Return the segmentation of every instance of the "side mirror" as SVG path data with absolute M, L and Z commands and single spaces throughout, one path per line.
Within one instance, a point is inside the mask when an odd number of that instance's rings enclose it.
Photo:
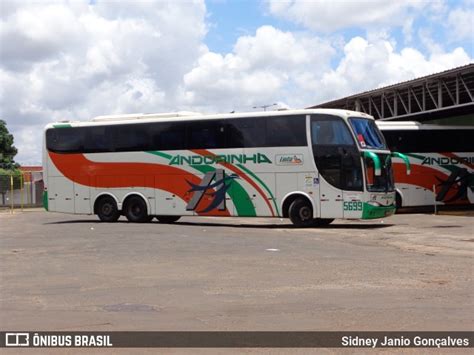
M 372 159 L 374 163 L 374 172 L 375 176 L 381 176 L 381 163 L 379 158 L 378 155 L 370 151 L 364 151 L 363 153 L 363 157 Z
M 411 173 L 411 166 L 409 160 L 409 158 L 405 155 L 401 153 L 397 152 L 392 152 L 391 155 L 393 157 L 399 158 L 403 160 L 406 166 L 407 175 L 410 175 Z

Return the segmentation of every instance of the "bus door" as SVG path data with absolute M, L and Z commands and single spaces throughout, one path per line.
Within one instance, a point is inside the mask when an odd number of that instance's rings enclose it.
M 319 175 L 319 199 L 320 203 L 319 207 L 320 213 L 320 218 L 343 218 L 343 193 L 342 189 L 338 188 L 338 181 L 340 174 L 340 158 L 334 155 L 328 154 L 321 158 L 320 159 L 320 165 L 324 165 L 325 169 Z
M 311 119 L 311 137 L 314 160 L 319 174 L 319 182 L 320 218 L 344 218 L 344 191 L 363 191 L 363 185 L 361 163 L 361 157 L 346 123 L 339 117 L 328 115 L 313 115 Z

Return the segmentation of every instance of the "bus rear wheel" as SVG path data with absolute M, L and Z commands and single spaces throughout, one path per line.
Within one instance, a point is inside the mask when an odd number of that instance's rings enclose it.
M 109 196 L 104 196 L 97 201 L 96 209 L 96 213 L 99 218 L 101 222 L 116 222 L 120 216 L 115 199 Z
M 291 221 L 296 227 L 308 227 L 313 226 L 314 221 L 313 216 L 313 211 L 311 203 L 307 200 L 303 198 L 298 198 L 292 202 L 289 208 L 288 214 Z
M 157 220 L 161 223 L 168 224 L 173 223 L 177 221 L 182 217 L 180 216 L 156 216 Z
M 149 216 L 147 212 L 147 206 L 145 202 L 141 197 L 137 196 L 131 196 L 125 201 L 124 206 L 124 213 L 126 217 L 129 222 L 138 223 L 149 222 L 153 218 Z

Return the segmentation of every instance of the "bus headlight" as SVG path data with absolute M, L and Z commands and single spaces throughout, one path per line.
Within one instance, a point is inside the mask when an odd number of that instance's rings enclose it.
M 381 205 L 379 202 L 375 201 L 369 201 L 368 204 L 376 207 L 380 207 Z

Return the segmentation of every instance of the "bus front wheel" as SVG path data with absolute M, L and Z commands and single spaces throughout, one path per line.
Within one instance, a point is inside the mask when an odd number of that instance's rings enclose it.
M 178 216 L 156 216 L 157 220 L 161 223 L 168 224 L 173 223 L 177 221 L 182 217 Z
M 321 218 L 317 218 L 313 220 L 313 226 L 316 227 L 325 227 L 332 223 L 334 220 L 335 219 Z
M 292 202 L 289 208 L 289 217 L 292 223 L 297 227 L 308 227 L 313 226 L 313 211 L 311 203 L 307 200 L 303 198 L 298 198 Z
M 396 193 L 395 204 L 397 212 L 401 207 L 402 209 L 402 199 L 401 195 L 397 192 Z
M 126 217 L 129 222 L 140 223 L 144 222 L 151 221 L 152 217 L 148 216 L 147 210 L 147 206 L 145 202 L 141 197 L 137 196 L 131 196 L 125 201 L 124 206 L 124 213 Z
M 120 215 L 115 201 L 112 197 L 108 196 L 104 196 L 97 202 L 96 209 L 96 213 L 99 218 L 101 222 L 115 222 L 119 219 Z

